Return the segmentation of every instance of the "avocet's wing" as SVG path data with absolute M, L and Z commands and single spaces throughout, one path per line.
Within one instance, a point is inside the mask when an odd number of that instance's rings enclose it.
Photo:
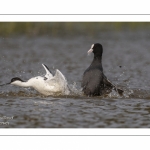
M 56 68 L 56 73 L 55 74 L 51 79 L 47 81 L 47 85 L 48 83 L 49 87 L 52 87 L 54 92 L 62 92 L 64 94 L 68 95 L 70 93 L 67 81 L 64 75 L 57 69 Z
M 53 76 L 51 72 L 48 67 L 44 64 L 41 65 L 44 67 L 44 68 L 46 72 L 45 79 L 49 79 L 48 80 L 52 78 L 53 78 Z
M 57 80 L 57 82 L 61 88 L 62 90 L 63 88 L 63 92 L 64 90 L 65 94 L 69 94 L 69 90 L 68 83 L 64 75 L 57 69 L 56 68 L 56 72 L 54 78 L 56 82 Z
M 56 72 L 54 78 L 60 80 L 60 81 L 64 81 L 67 82 L 66 79 L 62 73 L 57 69 L 56 68 Z

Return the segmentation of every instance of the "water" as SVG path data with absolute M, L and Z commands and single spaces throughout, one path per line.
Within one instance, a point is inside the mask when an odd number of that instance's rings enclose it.
M 0 88 L 0 127 L 5 128 L 83 128 L 146 128 L 150 127 L 150 79 L 149 77 L 150 71 L 149 67 L 150 63 L 150 35 L 149 31 L 139 31 L 101 32 L 96 36 L 82 35 L 70 37 L 53 37 L 46 35 L 45 36 L 33 37 L 22 36 L 16 37 L 0 38 L 0 62 L 1 66 L 0 77 L 0 84 L 9 82 L 12 77 L 19 77 L 24 80 L 26 80 L 34 76 L 40 75 L 44 75 L 45 71 L 41 64 L 44 63 L 54 72 L 57 68 L 64 74 L 73 90 L 72 95 L 54 95 L 46 97 L 38 93 L 32 89 L 27 89 L 9 85 Z M 124 96 L 120 96 L 115 92 L 99 97 L 87 97 L 82 94 L 80 86 L 83 72 L 90 64 L 94 56 L 87 56 L 87 52 L 90 48 L 92 43 L 101 43 L 104 49 L 103 58 L 103 67 L 105 75 L 115 84 L 119 87 L 125 90 Z

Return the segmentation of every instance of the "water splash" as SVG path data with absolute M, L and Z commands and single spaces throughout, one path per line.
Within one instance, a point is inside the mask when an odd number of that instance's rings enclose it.
M 134 92 L 134 91 L 130 89 L 126 90 L 128 89 L 124 89 L 123 95 L 121 95 L 117 92 L 114 90 L 110 91 L 112 92 L 108 94 L 107 97 L 110 98 L 130 98 L 130 97 Z
M 143 89 L 123 88 L 124 92 L 123 95 L 119 95 L 115 90 L 112 90 L 112 92 L 108 94 L 101 96 L 96 97 L 100 99 L 104 98 L 108 98 L 113 99 L 111 98 L 121 99 L 125 98 L 130 99 L 132 98 L 137 99 L 141 98 L 150 99 L 150 91 L 145 90 Z M 0 91 L 0 97 L 4 98 L 13 97 L 43 97 L 41 98 L 48 97 L 39 93 L 33 89 L 31 88 L 20 88 L 22 89 L 15 87 L 17 88 L 9 89 L 6 91 Z M 82 88 L 79 87 L 75 81 L 74 83 L 70 84 L 68 84 L 69 92 L 68 94 L 68 89 L 62 93 L 55 93 L 48 96 L 51 97 L 60 97 L 65 98 L 70 97 L 74 98 L 77 97 L 84 98 L 88 97 L 84 95 L 82 91 Z
M 70 95 L 80 96 L 83 95 L 82 88 L 78 88 L 77 85 L 77 83 L 75 81 L 73 84 L 69 84 Z

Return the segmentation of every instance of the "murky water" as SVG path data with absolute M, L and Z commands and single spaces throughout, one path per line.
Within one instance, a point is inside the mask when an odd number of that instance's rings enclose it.
M 25 80 L 26 80 L 34 76 L 46 74 L 41 64 L 44 63 L 54 72 L 55 69 L 59 69 L 64 74 L 68 81 L 70 86 L 74 89 L 74 93 L 68 96 L 62 95 L 54 95 L 47 97 L 42 96 L 32 89 L 26 89 L 14 86 L 8 85 L 0 88 L 0 128 L 23 128 L 27 127 L 41 128 L 39 127 L 56 128 L 58 127 L 63 128 L 97 128 L 136 127 L 145 128 L 150 127 L 150 67 L 150 32 L 144 30 L 142 31 L 100 32 L 98 36 L 83 35 L 72 37 L 52 37 L 48 36 L 34 37 L 16 37 L 0 38 L 0 64 L 1 68 L 0 75 L 0 84 L 9 82 L 11 78 L 17 76 Z M 94 56 L 87 56 L 87 52 L 92 44 L 97 42 L 101 43 L 104 49 L 103 58 L 103 66 L 105 75 L 115 84 L 124 89 L 126 93 L 121 97 L 114 92 L 113 92 L 107 96 L 99 97 L 85 97 L 80 91 L 80 85 L 83 72 L 90 64 Z

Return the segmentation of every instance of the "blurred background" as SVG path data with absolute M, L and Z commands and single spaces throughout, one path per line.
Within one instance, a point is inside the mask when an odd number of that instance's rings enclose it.
M 148 22 L 1 22 L 0 25 L 0 36 L 4 36 L 17 35 L 22 34 L 30 36 L 34 36 L 47 34 L 53 36 L 61 36 L 59 35 L 66 36 L 72 36 L 81 34 L 92 35 L 99 34 L 100 31 L 109 31 L 113 30 L 117 31 L 126 30 L 134 31 L 137 30 L 150 29 L 150 23 Z

